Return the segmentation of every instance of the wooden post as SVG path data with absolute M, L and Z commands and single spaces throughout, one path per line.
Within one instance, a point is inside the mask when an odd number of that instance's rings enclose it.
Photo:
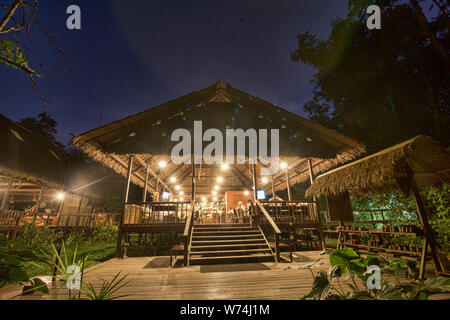
M 275 232 L 275 243 L 276 257 L 276 261 L 277 263 L 280 262 L 280 243 L 279 234 Z
M 257 200 L 257 186 L 256 169 L 256 164 L 252 164 L 252 173 L 253 185 L 253 189 L 254 199 Z
M 130 156 L 127 171 L 127 178 L 124 192 L 123 197 L 123 210 L 119 225 L 119 229 L 116 248 L 116 258 L 120 257 L 121 253 L 121 244 L 123 237 L 123 227 L 125 216 L 126 205 L 128 201 L 129 196 L 129 192 L 131 180 L 133 165 L 133 156 Z
M 196 174 L 195 170 L 195 166 L 194 157 L 192 157 L 192 179 L 191 184 L 192 182 L 191 195 L 191 200 L 194 201 L 195 201 L 195 174 Z
M 290 183 L 288 170 L 287 168 L 285 172 L 286 178 L 287 189 L 288 195 L 288 200 L 291 201 L 292 199 L 291 191 L 290 187 Z
M 427 252 L 428 242 L 426 237 L 423 242 L 423 246 L 421 254 L 420 264 L 419 275 L 419 279 L 422 280 L 424 279 L 426 260 Z
M 272 198 L 275 198 L 276 194 L 275 193 L 274 181 L 274 177 L 272 174 L 271 178 L 272 194 Z
M 34 224 L 36 220 L 36 218 L 39 212 L 40 207 L 45 190 L 45 185 L 42 185 L 39 195 L 39 196 L 36 203 L 36 210 L 33 215 L 33 218 L 32 223 Z
M 319 223 L 320 223 L 321 219 L 320 218 L 320 210 L 318 204 L 318 200 L 315 196 L 313 199 L 314 203 L 314 207 L 316 212 L 316 218 Z M 324 250 L 326 249 L 324 233 L 322 227 L 319 229 L 317 229 L 318 235 L 319 235 L 322 246 L 323 251 Z M 312 185 L 314 181 L 314 177 L 312 163 L 311 159 L 308 159 L 308 166 L 309 170 L 310 180 L 311 185 Z
M 423 229 L 426 240 L 427 240 L 424 245 L 428 243 L 428 245 L 430 248 L 431 257 L 432 257 L 435 269 L 437 275 L 442 271 L 443 271 L 438 257 L 437 250 L 437 244 L 433 236 L 431 227 L 430 227 L 426 210 L 419 192 L 415 181 L 413 176 L 410 174 L 411 187 L 416 205 L 416 209 Z M 424 252 L 426 252 L 426 247 L 424 247 Z
M 0 206 L 0 213 L 7 208 L 9 204 L 10 194 L 14 180 L 13 178 L 9 178 L 8 186 L 7 187 L 3 196 L 2 202 Z
M 149 177 L 149 164 L 147 164 L 145 180 L 145 182 L 143 190 L 142 199 L 142 203 L 145 203 L 147 198 L 147 193 Z

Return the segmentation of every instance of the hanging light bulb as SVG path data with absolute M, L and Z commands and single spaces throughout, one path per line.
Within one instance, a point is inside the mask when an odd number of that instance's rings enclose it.
M 164 161 L 160 161 L 158 165 L 159 165 L 160 168 L 163 168 L 168 164 Z

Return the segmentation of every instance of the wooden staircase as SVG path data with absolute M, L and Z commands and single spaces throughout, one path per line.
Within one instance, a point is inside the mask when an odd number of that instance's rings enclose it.
M 265 262 L 274 261 L 274 255 L 264 235 L 259 228 L 253 228 L 248 224 L 212 224 L 208 225 L 193 225 L 192 236 L 190 243 L 189 260 L 190 265 L 209 264 L 241 263 L 248 262 Z

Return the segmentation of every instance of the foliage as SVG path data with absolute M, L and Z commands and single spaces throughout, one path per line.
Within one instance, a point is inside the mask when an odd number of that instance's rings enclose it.
M 393 191 L 382 192 L 365 197 L 359 197 L 352 199 L 352 208 L 355 210 L 380 209 L 386 209 L 388 222 L 395 225 L 416 224 L 419 222 L 417 215 L 415 211 L 415 207 L 412 197 L 406 198 L 398 189 Z
M 56 140 L 57 128 L 57 122 L 45 111 L 38 114 L 37 116 L 24 118 L 19 121 L 18 124 L 24 127 L 29 130 L 36 135 L 41 137 L 46 140 L 50 142 L 62 151 L 64 148 L 62 144 Z
M 450 253 L 450 193 L 450 189 L 448 184 L 444 184 L 441 188 L 436 188 L 432 187 L 423 192 L 423 197 L 425 200 L 427 206 L 430 210 L 431 214 L 430 223 L 431 227 L 437 232 L 438 236 L 438 240 L 445 252 Z
M 123 208 L 123 204 L 119 195 L 117 194 L 107 194 L 105 198 L 103 207 L 104 207 L 105 212 L 112 213 L 118 213 L 122 212 Z
M 27 284 L 23 290 L 24 293 L 36 290 L 40 291 L 44 293 L 48 293 L 48 288 L 39 278 L 31 279 L 28 274 L 25 266 L 28 261 L 33 260 L 38 260 L 38 257 L 28 250 L 22 250 L 15 248 L 13 242 L 9 242 L 3 234 L 0 234 L 0 288 L 8 284 Z
M 102 225 L 94 227 L 92 236 L 93 240 L 112 241 L 117 238 L 118 228 L 119 227 L 115 224 L 109 224 L 105 225 Z
M 315 35 L 308 32 L 297 35 L 298 49 L 291 54 L 291 59 L 314 67 L 317 71 L 312 81 L 315 87 L 313 98 L 305 104 L 304 108 L 312 120 L 341 131 L 345 134 L 365 143 L 370 154 L 420 134 L 426 134 L 433 137 L 445 145 L 449 144 L 450 133 L 448 124 L 450 115 L 448 111 L 449 93 L 449 77 L 442 59 L 436 51 L 423 31 L 415 12 L 408 2 L 397 0 L 350 0 L 348 15 L 343 18 L 337 18 L 331 22 L 332 30 L 327 40 L 321 40 Z M 439 11 L 437 17 L 429 22 L 430 28 L 438 37 L 438 41 L 448 47 L 450 42 L 445 12 Z M 382 30 L 368 30 L 365 22 L 367 15 L 364 10 L 370 2 L 378 4 L 382 10 Z
M 21 235 L 18 241 L 22 241 L 26 246 L 31 247 L 49 248 L 52 243 L 62 238 L 63 234 L 55 231 L 46 226 L 36 226 L 36 224 L 32 223 L 25 222 L 22 229 Z
M 97 292 L 92 284 L 84 284 L 84 287 L 88 290 L 82 293 L 86 295 L 88 300 L 114 300 L 128 295 L 116 295 L 116 292 L 128 284 L 131 281 L 124 282 L 127 276 L 127 275 L 119 278 L 121 272 L 118 272 L 111 281 L 108 281 L 100 278 L 103 282 L 101 286 L 99 291 Z
M 407 268 L 411 275 L 416 275 L 412 272 L 414 267 L 411 263 L 403 259 L 368 255 L 363 257 L 351 249 L 345 248 L 328 252 L 331 268 L 327 271 L 320 270 L 317 275 L 313 277 L 313 286 L 311 292 L 303 297 L 302 300 L 310 299 L 321 300 L 408 300 L 427 299 L 430 295 L 438 293 L 450 293 L 450 278 L 430 278 L 426 280 L 415 280 L 404 283 L 400 283 L 400 272 Z M 393 274 L 396 280 L 396 285 L 384 279 L 380 279 L 380 288 L 369 289 L 368 282 L 370 275 L 367 268 L 374 265 L 380 267 L 381 274 Z M 315 265 L 310 264 L 310 269 Z M 360 280 L 358 285 L 357 279 Z
M 12 67 L 16 69 L 22 66 L 26 67 L 27 61 L 25 55 L 20 46 L 15 45 L 12 41 L 5 39 L 0 40 L 0 55 L 4 59 L 0 59 L 0 62 L 3 62 L 7 65 Z
M 393 190 L 379 193 L 365 197 L 360 197 L 352 199 L 352 207 L 356 210 L 379 209 L 387 209 L 387 222 L 392 225 L 398 225 L 419 224 L 419 220 L 416 212 L 415 203 L 411 194 L 409 197 L 404 196 L 399 190 Z M 450 217 L 449 212 L 450 202 L 450 189 L 447 183 L 438 188 L 430 187 L 425 189 L 420 192 L 427 208 L 429 216 L 429 222 L 431 226 L 438 234 L 438 240 L 444 251 L 450 253 Z M 417 244 L 412 239 L 411 244 Z

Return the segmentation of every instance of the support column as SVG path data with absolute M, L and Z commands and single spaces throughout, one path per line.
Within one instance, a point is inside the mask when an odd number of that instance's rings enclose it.
M 142 202 L 145 203 L 147 199 L 147 193 L 149 178 L 149 165 L 147 164 L 145 180 L 145 182 L 143 190 L 142 198 Z
M 286 168 L 285 174 L 286 178 L 287 190 L 288 196 L 288 200 L 291 201 L 292 199 L 290 184 L 288 169 Z
M 317 217 L 316 215 L 316 218 L 319 223 L 320 223 L 320 227 L 317 231 L 321 241 L 323 251 L 324 250 L 326 249 L 324 234 L 323 230 L 321 226 L 320 211 L 320 209 L 318 205 L 318 200 L 315 196 L 313 199 L 315 203 L 314 205 Z M 308 166 L 309 170 L 310 180 L 311 185 L 312 185 L 314 181 L 314 177 L 312 163 L 311 159 L 308 159 Z
M 45 191 L 45 185 L 42 185 L 38 198 L 36 204 L 36 210 L 33 215 L 33 218 L 32 223 L 35 223 L 37 215 L 38 215 L 41 203 L 42 203 L 42 199 Z
M 7 187 L 3 196 L 3 198 L 0 207 L 0 212 L 1 212 L 7 208 L 9 204 L 10 194 L 14 180 L 13 178 L 9 178 L 8 186 Z
M 252 173 L 253 185 L 253 189 L 254 199 L 257 200 L 257 186 L 256 169 L 256 164 L 252 164 Z
M 271 178 L 272 194 L 272 198 L 275 198 L 276 194 L 275 194 L 274 179 L 274 175 L 272 175 Z
M 123 227 L 125 215 L 126 205 L 128 201 L 129 196 L 129 192 L 131 180 L 133 165 L 133 156 L 130 156 L 127 171 L 127 176 L 125 188 L 123 195 L 123 210 L 119 225 L 119 229 L 116 248 L 116 258 L 120 257 L 121 253 L 121 244 L 123 236 Z
M 444 271 L 440 262 L 438 254 L 438 245 L 432 233 L 433 232 L 429 224 L 428 219 L 427 212 L 424 205 L 415 181 L 413 176 L 410 174 L 411 188 L 413 194 L 419 219 L 423 229 L 425 237 L 424 246 L 429 245 L 430 249 L 431 256 L 433 261 L 436 275 L 438 276 L 441 271 Z M 447 257 L 443 255 L 440 259 L 446 259 L 447 261 L 443 261 L 443 264 L 448 264 L 448 261 Z M 421 277 L 423 276 L 424 270 L 420 270 Z M 424 249 L 424 254 L 426 254 L 426 246 Z
M 194 157 L 192 157 L 192 183 L 191 196 L 191 200 L 195 201 L 195 174 L 196 174 L 195 170 L 195 166 Z

